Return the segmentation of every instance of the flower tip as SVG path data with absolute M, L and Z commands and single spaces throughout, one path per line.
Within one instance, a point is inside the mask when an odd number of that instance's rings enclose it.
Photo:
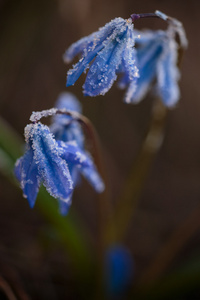
M 34 208 L 36 200 L 37 194 L 36 197 L 33 198 L 35 199 L 32 199 L 27 195 L 24 193 L 23 192 L 23 197 L 27 199 L 29 204 L 29 206 L 32 210 Z
M 71 63 L 71 59 L 66 55 L 66 52 L 63 56 L 63 61 L 66 65 L 67 64 Z
M 70 83 L 68 79 L 67 79 L 66 83 L 66 87 L 68 87 L 73 85 L 75 84 Z
M 101 193 L 103 193 L 105 190 L 105 186 L 104 182 L 100 182 L 96 187 L 96 192 Z

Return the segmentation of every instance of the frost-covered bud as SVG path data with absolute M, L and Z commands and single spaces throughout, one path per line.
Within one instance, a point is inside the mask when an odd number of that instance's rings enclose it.
M 110 89 L 117 77 L 117 75 L 120 71 L 122 65 L 124 66 L 130 80 L 132 80 L 139 75 L 135 63 L 134 40 L 133 24 L 131 19 L 116 18 L 97 31 L 88 36 L 81 39 L 69 47 L 64 54 L 64 62 L 70 62 L 77 54 L 81 54 L 81 58 L 77 64 L 73 66 L 73 69 L 68 70 L 67 79 L 67 86 L 73 85 L 82 73 L 88 68 L 89 68 L 85 82 L 83 86 L 84 90 L 84 95 L 92 96 L 103 95 Z

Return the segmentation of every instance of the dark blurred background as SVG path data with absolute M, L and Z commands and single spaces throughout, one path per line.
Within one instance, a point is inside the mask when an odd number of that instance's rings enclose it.
M 0 0 L 0 115 L 8 121 L 22 137 L 24 128 L 32 111 L 51 108 L 60 92 L 71 91 L 76 95 L 83 105 L 83 112 L 93 123 L 98 132 L 102 145 L 107 174 L 113 199 L 118 195 L 127 177 L 131 163 L 136 156 L 148 127 L 152 102 L 150 96 L 136 106 L 125 105 L 122 100 L 124 92 L 117 89 L 115 85 L 106 95 L 93 98 L 83 97 L 82 88 L 85 76 L 83 74 L 74 87 L 65 88 L 66 73 L 70 66 L 64 65 L 62 56 L 66 48 L 81 37 L 89 34 L 116 17 L 128 18 L 132 13 L 161 11 L 180 20 L 184 25 L 189 42 L 189 47 L 184 56 L 181 68 L 182 74 L 180 83 L 181 99 L 176 108 L 168 113 L 163 144 L 154 162 L 145 185 L 132 221 L 131 227 L 126 243 L 134 256 L 135 264 L 135 276 L 142 273 L 156 255 L 160 248 L 178 226 L 184 222 L 193 211 L 199 211 L 200 191 L 200 109 L 199 96 L 200 92 L 199 75 L 200 57 L 199 59 L 200 43 L 199 35 L 200 21 L 199 14 L 200 2 L 196 0 L 185 1 L 159 0 L 56 0 L 24 0 L 18 1 Z M 45 224 L 37 209 L 31 210 L 20 192 L 0 174 L 0 262 L 2 273 L 19 280 L 32 299 L 66 299 L 73 291 L 70 284 L 70 272 L 68 272 L 68 263 L 63 256 L 63 251 L 48 240 L 49 231 L 45 232 Z M 82 215 L 92 232 L 96 230 L 95 218 L 97 211 L 94 192 L 84 181 L 82 186 L 75 192 L 73 204 Z M 167 272 L 179 265 L 195 253 L 200 253 L 200 230 L 197 228 L 169 265 Z M 134 27 L 155 29 L 166 28 L 164 22 L 155 19 L 137 21 Z M 198 294 L 187 299 L 200 299 L 198 292 L 193 292 Z

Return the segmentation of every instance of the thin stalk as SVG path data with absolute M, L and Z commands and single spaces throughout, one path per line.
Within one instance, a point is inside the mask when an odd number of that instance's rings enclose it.
M 136 20 L 143 18 L 160 18 L 159 16 L 154 13 L 145 13 L 135 14 L 135 13 L 131 15 L 131 18 L 133 22 Z
M 129 177 L 125 184 L 124 188 L 117 202 L 117 206 L 115 212 L 112 219 L 108 225 L 105 233 L 105 237 L 108 242 L 115 242 L 121 240 L 124 236 L 130 224 L 132 216 L 137 204 L 138 199 L 141 194 L 143 186 L 148 174 L 153 161 L 162 143 L 163 137 L 163 130 L 166 118 L 167 110 L 160 101 L 156 101 L 153 108 L 150 127 L 135 164 L 132 166 Z

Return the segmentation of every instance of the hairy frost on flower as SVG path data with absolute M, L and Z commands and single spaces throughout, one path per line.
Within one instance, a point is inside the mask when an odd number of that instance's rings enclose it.
M 63 153 L 62 158 L 65 159 L 68 165 L 71 176 L 75 186 L 79 181 L 79 175 L 80 173 L 84 176 L 97 192 L 102 192 L 105 187 L 102 179 L 97 170 L 92 158 L 88 152 L 84 148 L 84 136 L 83 131 L 79 123 L 76 121 L 71 122 L 71 117 L 64 115 L 58 115 L 53 118 L 53 122 L 51 126 L 51 129 L 58 143 L 62 149 L 66 149 L 65 153 Z M 58 99 L 56 103 L 56 107 L 60 109 L 64 108 L 68 110 L 76 111 L 81 112 L 81 106 L 77 99 L 73 94 L 69 93 L 63 93 Z
M 137 70 L 135 66 L 134 51 L 134 40 L 133 25 L 131 19 L 126 20 L 122 18 L 116 18 L 108 23 L 98 31 L 86 37 L 71 45 L 65 54 L 65 60 L 69 61 L 76 55 L 80 53 L 82 56 L 78 63 L 72 67 L 74 69 L 69 70 L 67 76 L 67 86 L 73 85 L 82 73 L 88 68 L 89 68 L 85 82 L 83 86 L 85 95 L 93 96 L 104 95 L 111 87 L 116 79 L 122 62 L 129 73 L 129 77 L 133 79 L 136 76 Z
M 125 97 L 125 103 L 137 103 L 143 99 L 151 88 L 154 83 L 155 85 L 155 90 L 166 106 L 171 107 L 175 105 L 178 101 L 180 96 L 178 82 L 180 76 L 177 64 L 177 54 L 178 46 L 175 40 L 175 34 L 172 35 L 171 29 L 165 31 L 160 30 L 156 31 L 146 31 L 142 32 L 136 31 L 137 35 L 136 39 L 137 51 L 137 61 L 140 75 L 137 80 L 137 84 L 131 81 L 124 79 L 125 84 L 128 88 Z
M 15 174 L 21 185 L 24 195 L 28 200 L 31 207 L 33 207 L 35 202 L 40 185 L 43 184 L 51 195 L 56 198 L 65 201 L 70 197 L 73 189 L 73 184 L 66 161 L 60 157 L 64 151 L 57 143 L 50 132 L 48 127 L 40 123 L 26 125 L 25 131 L 26 149 L 24 156 L 17 161 L 15 167 Z
M 34 110 L 32 113 L 29 120 L 33 122 L 36 122 L 40 120 L 41 118 L 51 116 L 56 114 L 57 110 L 58 109 L 53 108 L 51 109 L 46 110 L 35 112 Z

